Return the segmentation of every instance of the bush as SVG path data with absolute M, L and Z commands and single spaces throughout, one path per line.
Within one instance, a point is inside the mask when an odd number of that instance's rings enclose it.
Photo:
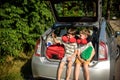
M 0 7 L 0 18 L 1 16 L 0 23 L 0 56 L 4 57 L 4 56 L 8 55 L 13 56 L 18 56 L 19 53 L 22 52 L 28 53 L 34 49 L 34 46 L 36 41 L 39 37 L 46 29 L 50 27 L 50 26 L 53 22 L 53 18 L 51 14 L 50 13 L 48 6 L 47 6 L 48 4 L 43 1 L 37 0 L 15 0 L 17 1 L 11 0 L 1 0 Z

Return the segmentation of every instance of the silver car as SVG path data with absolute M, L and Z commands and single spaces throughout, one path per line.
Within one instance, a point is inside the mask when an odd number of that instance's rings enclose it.
M 75 28 L 76 28 L 77 32 L 76 31 L 76 36 L 78 36 L 80 30 L 84 28 L 86 28 L 90 30 L 90 34 L 91 34 L 88 39 L 90 41 L 91 41 L 95 49 L 95 55 L 90 64 L 89 63 L 90 80 L 113 80 L 115 77 L 115 64 L 116 60 L 120 54 L 120 50 L 117 45 L 116 39 L 119 34 L 120 36 L 120 31 L 117 31 L 115 32 L 107 21 L 102 17 L 102 13 L 101 8 L 102 4 L 101 0 L 87 0 L 87 2 L 84 1 L 86 0 L 77 0 L 72 1 L 66 0 L 62 1 L 58 0 L 51 0 L 50 2 L 50 6 L 53 13 L 55 19 L 55 23 L 42 35 L 40 37 L 37 41 L 36 43 L 35 52 L 32 58 L 32 73 L 34 78 L 41 78 L 56 79 L 57 71 L 60 61 L 64 55 L 64 50 L 61 45 L 55 44 L 51 36 L 52 32 L 56 34 L 56 38 L 60 40 L 62 35 L 66 34 L 68 29 L 72 27 Z M 84 80 L 83 74 L 83 70 L 81 67 L 80 69 L 80 80 Z M 63 74 L 62 75 L 62 79 L 64 80 L 66 75 L 66 66 L 64 66 Z M 72 69 L 72 73 L 70 79 L 73 80 L 74 80 L 74 69 L 75 65 L 73 65 Z M 51 56 L 48 56 L 49 52 Z M 61 55 L 62 57 L 58 56 Z

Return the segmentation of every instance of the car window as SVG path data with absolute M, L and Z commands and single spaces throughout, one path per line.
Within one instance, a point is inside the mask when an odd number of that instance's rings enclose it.
M 67 27 L 61 27 L 57 28 L 54 32 L 55 33 L 57 37 L 61 37 L 63 35 L 67 33 Z
M 98 18 L 101 18 L 101 10 L 100 12 L 101 8 L 100 10 L 101 6 L 100 8 L 101 4 L 101 0 L 72 0 L 74 1 L 68 0 L 61 0 L 63 1 L 57 0 L 51 0 L 50 2 L 50 6 L 52 10 L 52 12 L 54 16 L 56 21 L 59 22 L 81 22 L 79 21 L 84 22 L 94 22 L 98 20 Z
M 80 31 L 83 29 L 88 29 L 90 31 L 90 35 L 93 36 L 95 36 L 92 34 L 97 32 L 97 31 L 95 27 L 93 26 L 77 26 L 73 28 L 76 28 L 76 36 L 78 36 Z M 54 33 L 55 33 L 57 37 L 61 37 L 62 35 L 67 34 L 67 30 L 71 27 L 66 27 L 68 26 L 64 27 L 60 27 L 56 29 L 55 29 Z
M 53 5 L 55 6 L 55 10 L 57 11 L 59 17 L 64 17 L 75 16 L 77 17 L 80 16 L 78 17 L 83 16 L 89 17 L 92 16 L 96 16 L 96 3 L 94 1 L 88 0 L 88 2 L 85 1 L 85 0 L 82 0 L 78 1 L 65 1 L 58 4 Z

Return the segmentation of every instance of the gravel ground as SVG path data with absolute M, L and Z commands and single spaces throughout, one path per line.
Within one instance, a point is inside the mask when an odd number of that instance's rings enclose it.
M 118 20 L 111 20 L 110 23 L 114 30 L 116 31 L 120 31 L 120 19 Z M 118 43 L 120 46 L 120 36 L 118 37 L 117 38 Z
M 110 23 L 114 30 L 115 28 L 116 32 L 118 30 L 120 30 L 120 20 L 111 20 Z
M 115 76 L 115 80 L 120 80 L 120 55 L 116 63 Z M 111 20 L 110 23 L 114 30 L 116 31 L 120 31 L 120 20 Z M 117 36 L 118 45 L 120 45 L 120 35 L 118 38 Z
M 115 80 L 120 80 L 120 56 L 116 63 L 115 76 Z

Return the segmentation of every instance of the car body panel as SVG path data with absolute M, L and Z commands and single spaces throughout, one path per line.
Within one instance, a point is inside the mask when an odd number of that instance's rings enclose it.
M 54 64 L 49 62 L 45 62 L 44 59 L 45 61 L 45 57 L 40 57 L 42 58 L 37 57 L 33 57 L 32 61 L 34 61 L 32 66 L 32 70 L 34 75 L 32 76 L 37 77 L 43 77 L 52 79 L 56 79 L 58 65 L 60 63 L 58 62 Z M 110 71 L 110 61 L 100 61 L 102 62 L 98 62 L 95 66 L 91 67 L 89 67 L 90 75 L 90 79 L 93 80 L 102 80 L 100 79 L 105 80 L 109 80 L 109 77 L 110 73 L 109 75 Z M 66 66 L 64 66 L 62 77 L 64 80 L 66 71 Z M 84 79 L 83 75 L 83 71 L 81 67 L 80 69 L 80 79 Z M 72 68 L 72 73 L 70 78 L 73 79 L 74 75 L 74 65 Z

